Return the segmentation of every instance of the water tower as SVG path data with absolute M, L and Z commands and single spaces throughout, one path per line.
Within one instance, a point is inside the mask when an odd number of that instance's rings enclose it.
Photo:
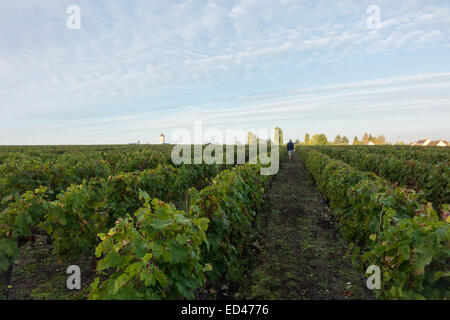
M 165 142 L 165 137 L 163 133 L 161 133 L 159 137 L 159 140 L 160 144 L 164 144 Z

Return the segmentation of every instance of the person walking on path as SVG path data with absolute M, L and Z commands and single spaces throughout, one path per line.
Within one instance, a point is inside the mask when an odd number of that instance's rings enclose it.
M 292 161 L 293 161 L 293 159 L 295 147 L 292 141 L 293 140 L 289 140 L 289 142 L 287 144 L 288 159 Z

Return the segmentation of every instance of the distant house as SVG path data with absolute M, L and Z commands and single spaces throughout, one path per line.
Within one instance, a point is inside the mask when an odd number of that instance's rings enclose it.
M 448 142 L 445 140 L 438 140 L 432 141 L 429 139 L 421 139 L 423 140 L 419 140 L 416 142 L 411 144 L 411 145 L 416 146 L 448 146 Z
M 365 144 L 369 146 L 375 145 L 372 141 L 370 141 Z
M 448 146 L 448 142 L 444 140 L 434 140 L 436 141 L 432 141 L 427 145 L 432 146 Z
M 428 146 L 432 141 L 429 139 L 421 139 L 411 145 L 415 146 Z

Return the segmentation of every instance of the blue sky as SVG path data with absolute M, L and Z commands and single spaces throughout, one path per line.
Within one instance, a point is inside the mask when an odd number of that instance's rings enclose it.
M 168 138 L 176 128 L 192 128 L 194 120 L 202 120 L 204 128 L 270 129 L 280 125 L 286 138 L 303 139 L 305 133 L 325 133 L 331 141 L 338 132 L 352 140 L 355 135 L 361 138 L 364 132 L 385 135 L 389 141 L 411 141 L 423 138 L 450 140 L 450 2 L 434 0 L 364 1 L 236 0 L 92 1 L 60 0 L 32 1 L 0 1 L 0 144 L 96 144 L 127 143 L 136 141 L 156 143 L 162 131 Z M 68 5 L 78 5 L 81 10 L 81 29 L 72 31 L 66 27 Z M 369 29 L 367 24 L 369 5 L 379 6 L 381 15 L 379 29 Z

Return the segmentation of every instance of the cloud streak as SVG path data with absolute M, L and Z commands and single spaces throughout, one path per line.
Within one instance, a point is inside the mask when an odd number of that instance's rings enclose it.
M 287 0 L 199 1 L 134 1 L 130 3 L 118 1 L 78 1 L 82 14 L 82 29 L 74 32 L 65 28 L 66 8 L 72 2 L 51 0 L 41 3 L 20 0 L 0 3 L 0 36 L 3 41 L 0 53 L 0 111 L 3 115 L 0 125 L 28 132 L 30 127 L 64 133 L 64 129 L 102 127 L 128 123 L 123 130 L 160 129 L 161 119 L 168 119 L 162 128 L 185 124 L 188 120 L 201 116 L 212 123 L 225 124 L 234 117 L 261 117 L 264 121 L 275 116 L 285 119 L 287 113 L 308 110 L 329 110 L 351 104 L 355 113 L 362 111 L 354 109 L 358 103 L 381 99 L 387 107 L 391 98 L 392 106 L 407 103 L 415 105 L 426 100 L 438 109 L 448 96 L 438 90 L 448 90 L 449 71 L 375 79 L 360 75 L 355 82 L 339 81 L 326 85 L 305 86 L 294 90 L 268 90 L 266 86 L 256 84 L 247 90 L 238 90 L 231 85 L 241 79 L 264 78 L 283 80 L 287 72 L 307 70 L 321 66 L 349 65 L 361 59 L 377 59 L 381 55 L 403 56 L 428 50 L 447 50 L 450 39 L 450 6 L 444 1 L 378 1 L 382 14 L 381 28 L 369 31 L 366 26 L 368 1 L 291 1 Z M 36 143 L 47 143 L 48 134 L 34 137 L 20 134 L 15 137 L 2 135 L 0 143 L 17 143 L 22 139 Z M 193 102 L 182 101 L 180 91 L 187 97 L 190 91 L 198 93 Z M 218 93 L 221 83 L 230 84 L 230 91 L 226 94 Z M 156 119 L 135 127 L 135 120 L 149 118 Z M 167 105 L 166 115 L 160 112 L 161 105 Z

